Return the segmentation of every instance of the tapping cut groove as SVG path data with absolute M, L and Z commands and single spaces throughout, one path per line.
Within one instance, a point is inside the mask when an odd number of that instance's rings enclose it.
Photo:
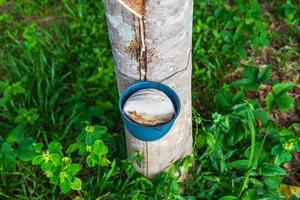
M 118 0 L 118 2 L 119 2 L 131 12 L 135 15 L 141 19 L 144 15 L 145 11 L 145 0 Z
M 140 79 L 142 80 L 146 80 L 147 78 L 147 48 L 145 42 L 145 25 L 143 16 L 140 20 L 139 18 L 140 37 L 140 56 L 139 61 Z
M 118 2 L 122 5 L 129 11 L 133 14 L 138 17 L 139 25 L 138 24 L 139 34 L 139 48 L 136 52 L 140 53 L 137 57 L 139 63 L 139 67 L 138 69 L 140 77 L 140 80 L 146 80 L 147 78 L 147 49 L 145 41 L 145 23 L 144 19 L 145 11 L 145 6 L 146 0 L 118 0 Z

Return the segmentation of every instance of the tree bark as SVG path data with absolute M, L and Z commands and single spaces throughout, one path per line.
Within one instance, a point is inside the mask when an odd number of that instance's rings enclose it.
M 131 84 L 144 78 L 151 81 L 161 82 L 169 86 L 175 90 L 180 98 L 182 106 L 181 112 L 169 133 L 160 140 L 152 142 L 144 142 L 134 138 L 126 129 L 126 139 L 128 155 L 135 151 L 139 151 L 143 153 L 145 158 L 142 167 L 136 166 L 136 169 L 147 177 L 151 177 L 164 170 L 172 163 L 192 153 L 192 126 L 191 103 L 191 78 L 192 64 L 191 60 L 192 44 L 192 24 L 193 0 L 123 0 L 123 4 L 116 0 L 105 0 L 106 16 L 115 64 L 115 70 L 119 91 L 121 92 Z

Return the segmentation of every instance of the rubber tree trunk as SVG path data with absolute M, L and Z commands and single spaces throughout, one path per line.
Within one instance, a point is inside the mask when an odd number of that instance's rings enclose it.
M 181 112 L 170 132 L 160 140 L 152 142 L 144 142 L 134 138 L 126 129 L 126 139 L 128 155 L 135 151 L 139 151 L 143 153 L 145 158 L 142 167 L 136 166 L 136 169 L 148 177 L 152 177 L 156 174 L 166 169 L 171 163 L 183 158 L 192 153 L 192 126 L 191 103 L 191 76 L 192 64 L 191 60 L 192 42 L 192 24 L 193 0 L 104 0 L 105 4 L 108 27 L 115 65 L 115 70 L 119 91 L 122 92 L 126 87 L 135 82 L 142 79 L 164 83 L 174 89 L 179 96 L 182 104 Z

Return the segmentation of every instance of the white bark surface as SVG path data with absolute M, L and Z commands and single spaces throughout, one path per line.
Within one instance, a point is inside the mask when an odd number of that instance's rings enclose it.
M 151 178 L 156 174 L 164 170 L 173 162 L 183 158 L 192 153 L 192 127 L 191 104 L 191 76 L 192 64 L 191 60 L 192 36 L 192 22 L 193 0 L 149 0 L 146 1 L 144 17 L 145 21 L 145 42 L 147 49 L 147 80 L 161 82 L 169 86 L 175 90 L 180 98 L 182 106 L 180 114 L 170 132 L 160 140 L 152 142 L 144 142 L 134 138 L 131 134 L 126 131 L 126 138 L 128 154 L 137 151 L 143 152 L 146 160 L 141 168 L 136 167 L 138 171 Z M 138 18 L 116 0 L 105 0 L 107 20 L 115 64 L 115 69 L 119 91 L 121 92 L 129 85 L 140 79 L 139 60 L 140 44 L 141 40 L 140 35 L 140 24 Z

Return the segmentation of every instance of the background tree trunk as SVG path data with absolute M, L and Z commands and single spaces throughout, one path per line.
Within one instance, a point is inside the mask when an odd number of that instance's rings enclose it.
M 115 69 L 119 91 L 121 92 L 129 85 L 143 78 L 143 72 L 147 80 L 161 82 L 169 86 L 175 90 L 180 97 L 182 106 L 181 112 L 170 132 L 160 140 L 152 142 L 144 142 L 135 138 L 126 130 L 126 136 L 128 155 L 137 150 L 145 154 L 145 162 L 141 168 L 136 166 L 137 170 L 146 176 L 151 177 L 167 168 L 169 164 L 180 159 L 192 153 L 192 126 L 191 103 L 191 76 L 192 64 L 191 60 L 192 44 L 192 24 L 193 0 L 159 0 L 155 1 L 149 0 L 132 0 L 131 4 L 137 3 L 136 6 L 142 2 L 143 6 L 135 10 L 139 12 L 135 14 L 119 2 L 115 0 L 105 0 L 105 5 L 109 32 L 115 63 Z M 144 43 L 145 47 L 145 54 L 143 57 L 143 37 L 145 37 Z M 144 16 L 144 21 L 136 14 L 140 14 Z M 134 8 L 133 4 L 128 6 Z M 125 4 L 129 1 L 124 0 Z

